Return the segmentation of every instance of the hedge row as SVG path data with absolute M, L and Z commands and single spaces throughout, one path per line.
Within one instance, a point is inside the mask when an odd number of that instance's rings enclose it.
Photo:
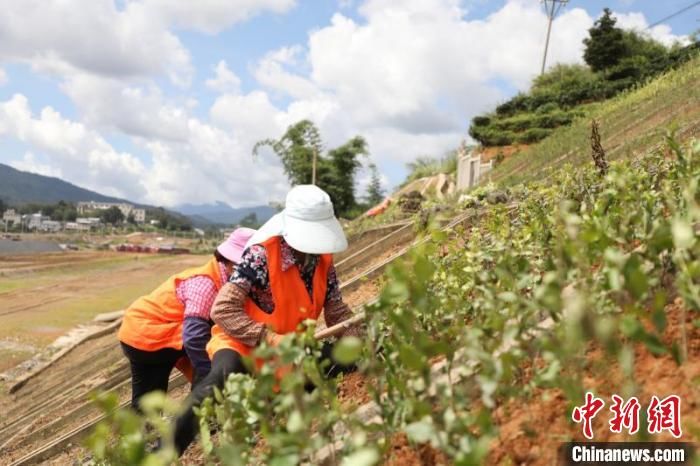
M 503 146 L 517 144 L 531 144 L 539 141 L 550 135 L 554 128 L 531 128 L 521 132 L 505 131 L 496 129 L 490 126 L 484 127 L 474 127 L 472 126 L 469 131 L 470 136 L 477 140 L 484 146 Z
M 575 117 L 582 115 L 581 111 L 566 111 L 556 110 L 551 112 L 543 114 L 535 113 L 526 113 L 507 118 L 500 118 L 497 116 L 483 116 L 474 118 L 471 126 L 478 127 L 490 127 L 497 130 L 506 131 L 521 132 L 533 128 L 554 128 L 571 123 Z
M 497 115 L 475 117 L 468 133 L 485 146 L 495 146 L 510 145 L 516 143 L 531 143 L 536 142 L 548 136 L 554 128 L 569 124 L 577 117 L 584 113 L 577 111 L 571 111 L 567 112 L 559 110 L 544 114 L 532 113 L 522 114 L 507 118 L 501 118 Z

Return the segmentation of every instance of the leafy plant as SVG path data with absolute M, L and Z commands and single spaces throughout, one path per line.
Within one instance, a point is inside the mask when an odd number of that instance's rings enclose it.
M 169 421 L 163 415 L 174 415 L 178 409 L 178 405 L 163 394 L 156 392 L 144 396 L 140 402 L 144 413 L 143 417 L 128 409 L 119 409 L 119 400 L 115 393 L 105 393 L 96 395 L 93 400 L 105 414 L 105 419 L 99 422 L 86 441 L 86 445 L 92 454 L 94 464 L 107 466 L 124 465 L 164 466 L 172 463 L 177 457 L 171 435 Z
M 200 407 L 202 447 L 209 460 L 225 464 L 286 464 L 315 463 L 322 451 L 345 464 L 377 464 L 398 435 L 405 435 L 411 444 L 434 449 L 459 466 L 484 464 L 497 432 L 493 410 L 538 388 L 558 388 L 571 402 L 580 400 L 584 375 L 596 370 L 587 353 L 594 346 L 622 368 L 621 381 L 630 387 L 636 385 L 634 353 L 642 347 L 653 354 L 671 354 L 681 365 L 687 356 L 688 341 L 684 333 L 670 341 L 663 339 L 666 325 L 665 308 L 679 293 L 686 313 L 700 312 L 700 242 L 694 228 L 700 221 L 700 144 L 679 145 L 671 133 L 665 143 L 672 158 L 660 150 L 648 156 L 611 163 L 603 177 L 592 164 L 580 168 L 566 167 L 545 180 L 511 187 L 508 205 L 475 202 L 472 220 L 449 235 L 438 230 L 402 261 L 389 267 L 378 302 L 367 307 L 367 338 L 342 340 L 335 351 L 338 359 L 358 362 L 375 404 L 359 411 L 348 410 L 336 399 L 337 380 L 324 380 L 317 359 L 320 344 L 313 338 L 314 327 L 310 322 L 302 333 L 287 336 L 277 348 L 261 347 L 254 356 L 270 361 L 253 376 L 232 375 L 224 388 Z M 145 462 L 143 426 L 127 417 L 114 416 L 107 425 L 124 434 L 109 454 Z M 92 448 L 105 457 L 104 441 Z M 474 193 L 474 199 L 488 197 L 484 188 Z M 282 366 L 288 371 L 280 381 L 276 375 Z M 524 377 L 524 368 L 529 368 L 532 376 Z M 309 381 L 317 388 L 308 392 Z

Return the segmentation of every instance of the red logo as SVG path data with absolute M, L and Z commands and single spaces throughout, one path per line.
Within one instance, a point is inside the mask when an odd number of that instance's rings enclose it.
M 681 399 L 676 395 L 671 395 L 661 400 L 656 396 L 652 396 L 651 402 L 647 410 L 647 414 L 649 422 L 647 431 L 651 434 L 660 433 L 666 429 L 676 438 L 680 438 L 682 434 L 680 420 L 680 411 Z
M 631 397 L 625 404 L 623 399 L 617 395 L 612 395 L 613 404 L 610 408 L 613 414 L 613 418 L 609 422 L 611 432 L 617 433 L 621 433 L 623 428 L 627 429 L 630 435 L 638 432 L 639 428 L 639 414 L 641 406 L 638 399 L 635 397 Z
M 583 422 L 583 433 L 586 438 L 591 439 L 593 438 L 592 420 L 603 407 L 604 407 L 605 403 L 602 399 L 595 397 L 591 392 L 587 392 L 585 396 L 585 404 L 579 407 L 575 407 L 572 413 L 572 418 L 574 422 L 579 423 Z
M 653 395 L 647 409 L 648 424 L 647 429 L 650 434 L 659 434 L 667 430 L 676 438 L 680 438 L 682 434 L 681 423 L 681 398 L 676 395 L 670 395 L 661 400 Z M 637 397 L 631 397 L 626 401 L 620 396 L 613 394 L 610 409 L 612 415 L 608 422 L 610 431 L 614 433 L 622 433 L 625 428 L 630 435 L 636 434 L 640 428 L 639 416 L 641 409 L 641 405 Z M 573 421 L 582 425 L 583 434 L 588 440 L 593 439 L 593 432 L 592 421 L 605 405 L 604 400 L 596 397 L 592 392 L 586 392 L 585 397 L 585 403 L 574 408 L 571 415 Z

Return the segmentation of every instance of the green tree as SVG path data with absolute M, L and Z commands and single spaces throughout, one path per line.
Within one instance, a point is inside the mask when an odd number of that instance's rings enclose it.
M 649 36 L 646 36 L 635 31 L 623 31 L 624 42 L 629 56 L 642 56 L 649 60 L 663 59 L 669 53 L 669 49 L 665 45 Z
M 368 185 L 366 198 L 368 203 L 372 206 L 377 204 L 381 202 L 384 198 L 384 191 L 381 185 L 381 181 L 378 170 L 375 164 L 371 163 L 369 166 L 371 173 L 371 177 L 369 185 Z
M 584 52 L 584 60 L 590 66 L 593 71 L 602 71 L 617 65 L 624 57 L 628 55 L 628 45 L 625 39 L 624 31 L 616 26 L 617 19 L 613 17 L 611 10 L 605 7 L 603 16 L 596 21 L 593 27 L 589 29 L 589 37 L 584 40 L 585 49 Z
M 322 148 L 320 133 L 314 124 L 308 120 L 303 120 L 287 128 L 284 135 L 278 140 L 268 139 L 257 142 L 252 151 L 256 155 L 261 147 L 268 146 L 280 157 L 286 175 L 293 185 L 304 184 L 312 184 L 312 169 L 314 152 L 318 158 L 317 165 L 319 161 Z M 317 167 L 317 176 L 319 171 Z
M 101 211 L 100 216 L 101 220 L 105 223 L 116 225 L 124 220 L 124 216 L 120 209 L 115 206 L 113 206 L 108 209 Z
M 559 93 L 565 92 L 574 87 L 579 87 L 589 85 L 599 79 L 588 66 L 579 64 L 556 64 L 545 73 L 536 77 L 533 81 L 530 93 L 536 94 L 549 94 L 553 96 Z
M 77 217 L 77 211 L 75 205 L 62 200 L 57 203 L 58 204 L 46 206 L 42 209 L 43 213 L 51 218 L 51 220 L 60 221 L 74 221 Z
M 336 212 L 341 215 L 346 214 L 357 205 L 355 194 L 355 179 L 357 172 L 361 165 L 359 156 L 368 154 L 367 144 L 363 137 L 357 136 L 341 146 L 329 151 L 327 156 L 324 160 L 324 170 L 319 174 L 318 185 L 328 193 L 333 201 Z
M 333 202 L 336 214 L 343 215 L 351 211 L 357 205 L 354 189 L 357 170 L 361 165 L 359 157 L 368 154 L 367 142 L 358 135 L 341 146 L 331 150 L 324 155 L 322 151 L 322 143 L 319 131 L 311 121 L 303 120 L 287 128 L 284 135 L 278 140 L 267 139 L 257 142 L 253 149 L 253 154 L 257 155 L 261 147 L 268 146 L 280 157 L 286 175 L 292 185 L 311 184 L 312 178 L 314 153 L 316 157 L 316 173 L 317 185 L 329 194 Z

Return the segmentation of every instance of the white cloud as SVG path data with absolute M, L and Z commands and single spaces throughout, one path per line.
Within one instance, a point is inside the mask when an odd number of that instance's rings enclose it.
M 674 43 L 679 42 L 685 44 L 689 44 L 689 38 L 685 36 L 674 35 L 670 26 L 666 24 L 661 24 L 649 29 L 649 24 L 646 18 L 642 13 L 635 12 L 629 13 L 613 13 L 618 21 L 617 25 L 622 28 L 636 31 L 640 33 L 648 36 L 668 46 L 672 46 Z
M 320 92 L 315 84 L 309 80 L 299 75 L 288 71 L 286 67 L 296 67 L 299 63 L 299 57 L 303 52 L 303 48 L 298 45 L 289 47 L 285 47 L 268 53 L 259 61 L 254 71 L 254 75 L 259 84 L 269 89 L 282 92 L 294 98 L 301 99 L 312 97 Z
M 13 161 L 9 164 L 16 169 L 45 176 L 58 177 L 58 178 L 62 177 L 62 173 L 60 169 L 49 164 L 43 163 L 37 159 L 37 157 L 30 151 L 26 152 L 21 160 Z
M 395 126 L 413 130 L 440 115 L 445 129 L 453 129 L 461 123 L 461 119 L 492 104 L 500 94 L 491 81 L 498 79 L 515 84 L 519 88 L 526 87 L 539 70 L 545 24 L 545 18 L 539 6 L 533 2 L 512 1 L 484 20 L 465 20 L 456 0 L 395 2 L 372 0 L 360 9 L 367 21 L 362 25 L 340 14 L 333 16 L 331 25 L 310 34 L 309 54 L 313 80 L 321 87 L 334 90 L 344 104 L 352 104 L 350 110 L 357 120 L 371 127 L 392 119 Z M 573 9 L 561 15 L 554 27 L 551 61 L 580 62 L 581 42 L 592 21 L 582 9 Z
M 296 5 L 297 0 L 198 0 L 194 1 L 172 0 L 139 0 L 145 7 L 169 23 L 173 23 L 176 27 L 196 30 L 212 34 L 216 33 L 234 24 L 248 19 L 253 16 L 266 11 L 281 14 L 287 12 Z
M 267 94 L 261 91 L 254 91 L 246 95 L 225 94 L 219 97 L 212 106 L 210 112 L 212 122 L 225 129 L 231 134 L 247 143 L 244 149 L 250 151 L 257 140 L 278 136 L 285 128 L 284 116 L 271 102 Z
M 9 80 L 7 74 L 4 69 L 0 68 L 0 86 L 6 85 Z
M 229 92 L 237 93 L 240 89 L 241 82 L 239 77 L 229 69 L 226 61 L 220 60 L 217 65 L 213 67 L 215 74 L 213 78 L 206 80 L 206 86 L 211 89 L 222 93 Z
M 67 77 L 61 87 L 77 106 L 81 113 L 84 122 L 90 126 L 118 131 L 127 135 L 142 138 L 152 138 L 170 140 L 183 140 L 187 131 L 188 113 L 181 106 L 168 102 L 160 89 L 155 84 L 132 85 L 117 79 L 105 78 L 83 73 L 77 73 Z M 184 105 L 191 105 L 187 101 Z
M 120 78 L 166 75 L 177 85 L 188 86 L 193 73 L 189 52 L 170 28 L 182 28 L 215 33 L 262 12 L 285 13 L 295 6 L 297 0 L 200 0 L 194 1 L 168 0 L 126 0 L 122 3 L 114 0 L 65 0 L 59 1 L 24 0 L 5 2 L 0 10 L 0 29 L 2 36 L 0 43 L 0 60 L 30 63 L 37 70 L 63 75 L 75 71 Z
M 0 43 L 0 60 L 27 62 L 38 70 L 61 74 L 76 70 L 103 76 L 120 77 L 146 76 L 164 74 L 179 84 L 187 84 L 192 71 L 189 60 L 189 54 L 176 36 L 167 30 L 167 24 L 151 14 L 138 3 L 128 3 L 124 9 L 119 11 L 112 0 L 92 0 L 88 2 L 73 0 L 60 1 L 24 0 L 19 2 L 5 2 L 0 10 L 0 28 L 3 32 L 3 39 Z
M 37 118 L 33 115 L 26 97 L 16 93 L 12 98 L 0 104 L 0 136 L 13 137 L 49 156 L 51 169 L 58 170 L 69 180 L 102 193 L 125 196 L 135 199 L 141 198 L 146 192 L 144 185 L 147 181 L 144 176 L 145 172 L 142 161 L 130 154 L 117 151 L 97 133 L 88 129 L 81 123 L 65 119 L 55 110 L 50 107 L 43 108 Z M 33 163 L 33 159 L 24 157 L 23 163 L 28 164 Z
M 196 119 L 189 119 L 188 124 L 188 141 L 183 143 L 175 142 L 152 141 L 145 144 L 152 157 L 152 166 L 149 170 L 149 192 L 146 201 L 170 206 L 185 203 L 210 202 L 222 200 L 236 206 L 254 205 L 282 199 L 288 188 L 286 180 L 282 173 L 281 167 L 266 158 L 255 160 L 247 147 L 237 138 L 220 129 L 204 123 Z
M 37 115 L 32 115 L 26 96 L 18 94 L 4 102 L 0 102 L 0 137 L 17 139 L 48 158 L 47 163 L 41 162 L 30 152 L 21 159 L 9 162 L 16 168 L 56 176 L 98 192 L 127 198 L 134 201 L 170 206 L 188 202 L 211 202 L 223 200 L 237 206 L 253 205 L 283 198 L 288 186 L 278 162 L 264 155 L 256 161 L 251 154 L 251 135 L 243 138 L 191 117 L 186 118 L 182 136 L 178 139 L 144 138 L 135 141 L 147 157 L 147 163 L 131 154 L 115 150 L 103 137 L 83 124 L 65 118 L 52 108 L 46 107 Z

